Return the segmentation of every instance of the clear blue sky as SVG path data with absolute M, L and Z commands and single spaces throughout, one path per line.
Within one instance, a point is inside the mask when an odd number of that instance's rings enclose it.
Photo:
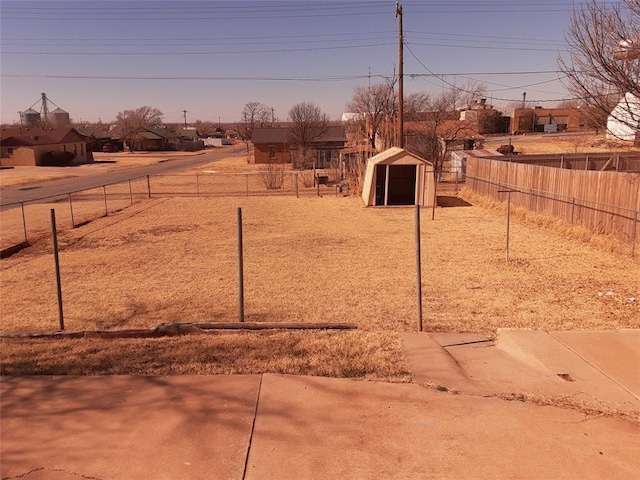
M 237 121 L 246 102 L 258 101 L 274 108 L 276 117 L 284 121 L 291 105 L 304 101 L 314 102 L 333 119 L 339 119 L 356 86 L 374 84 L 393 74 L 398 62 L 397 23 L 394 0 L 190 1 L 1 1 L 1 122 L 12 123 L 19 119 L 18 111 L 24 111 L 39 100 L 42 91 L 76 121 L 113 121 L 119 111 L 148 105 L 162 110 L 165 122 L 183 122 L 183 110 L 187 110 L 187 120 Z M 556 58 L 566 50 L 564 37 L 575 0 L 474 0 L 458 1 L 402 0 L 406 48 L 404 52 L 405 94 L 417 91 L 437 92 L 451 84 L 461 85 L 470 79 L 488 84 L 488 96 L 497 107 L 521 99 L 524 91 L 528 99 L 549 107 L 567 95 L 557 73 Z

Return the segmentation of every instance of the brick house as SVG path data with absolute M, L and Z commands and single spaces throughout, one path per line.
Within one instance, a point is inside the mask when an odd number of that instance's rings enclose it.
M 584 127 L 584 114 L 580 109 L 576 108 L 533 108 L 515 109 L 511 119 L 510 130 L 513 133 L 519 132 L 523 133 L 553 131 L 577 131 Z
M 289 129 L 285 127 L 267 127 L 253 129 L 252 142 L 254 146 L 254 163 L 291 163 L 295 157 L 296 146 L 289 142 Z M 328 127 L 327 131 L 313 146 L 312 153 L 315 157 L 316 168 L 325 168 L 330 166 L 332 162 L 340 160 L 340 150 L 345 147 L 347 140 L 343 125 L 333 125 Z
M 0 166 L 48 166 L 56 165 L 60 166 L 84 164 L 93 162 L 93 153 L 87 149 L 89 140 L 75 129 L 66 127 L 50 129 L 36 128 L 26 129 L 16 128 L 2 129 L 0 137 Z

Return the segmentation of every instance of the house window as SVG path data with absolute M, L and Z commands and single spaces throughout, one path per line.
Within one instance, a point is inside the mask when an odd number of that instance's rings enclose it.
M 270 145 L 269 148 L 269 159 L 271 160 L 275 160 L 276 158 L 276 150 L 274 145 Z
M 8 155 L 12 155 L 14 150 L 12 147 L 9 147 L 7 150 Z
M 63 151 L 66 152 L 67 150 L 66 145 L 67 144 L 63 145 Z
M 74 144 L 74 154 L 77 155 L 77 144 Z
M 84 156 L 84 144 L 80 144 L 81 150 L 81 156 Z

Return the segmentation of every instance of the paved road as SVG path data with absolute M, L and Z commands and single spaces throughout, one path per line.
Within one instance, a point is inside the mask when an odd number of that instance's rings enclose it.
M 191 168 L 195 166 L 216 161 L 226 157 L 233 151 L 233 147 L 224 147 L 196 156 L 176 157 L 161 163 L 140 167 L 130 168 L 88 176 L 81 177 L 67 178 L 29 185 L 22 185 L 17 187 L 0 189 L 0 206 L 16 203 L 33 201 L 38 199 L 61 195 L 77 191 L 99 187 L 103 185 L 120 182 L 149 175 L 165 174 Z

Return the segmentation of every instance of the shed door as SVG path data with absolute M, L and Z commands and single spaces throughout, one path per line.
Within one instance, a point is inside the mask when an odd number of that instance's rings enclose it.
M 387 166 L 378 164 L 376 167 L 375 197 L 375 206 L 385 206 L 385 196 L 386 176 L 386 172 Z
M 414 205 L 416 200 L 416 189 L 417 169 L 417 165 L 391 165 L 389 169 L 388 192 L 387 205 Z

